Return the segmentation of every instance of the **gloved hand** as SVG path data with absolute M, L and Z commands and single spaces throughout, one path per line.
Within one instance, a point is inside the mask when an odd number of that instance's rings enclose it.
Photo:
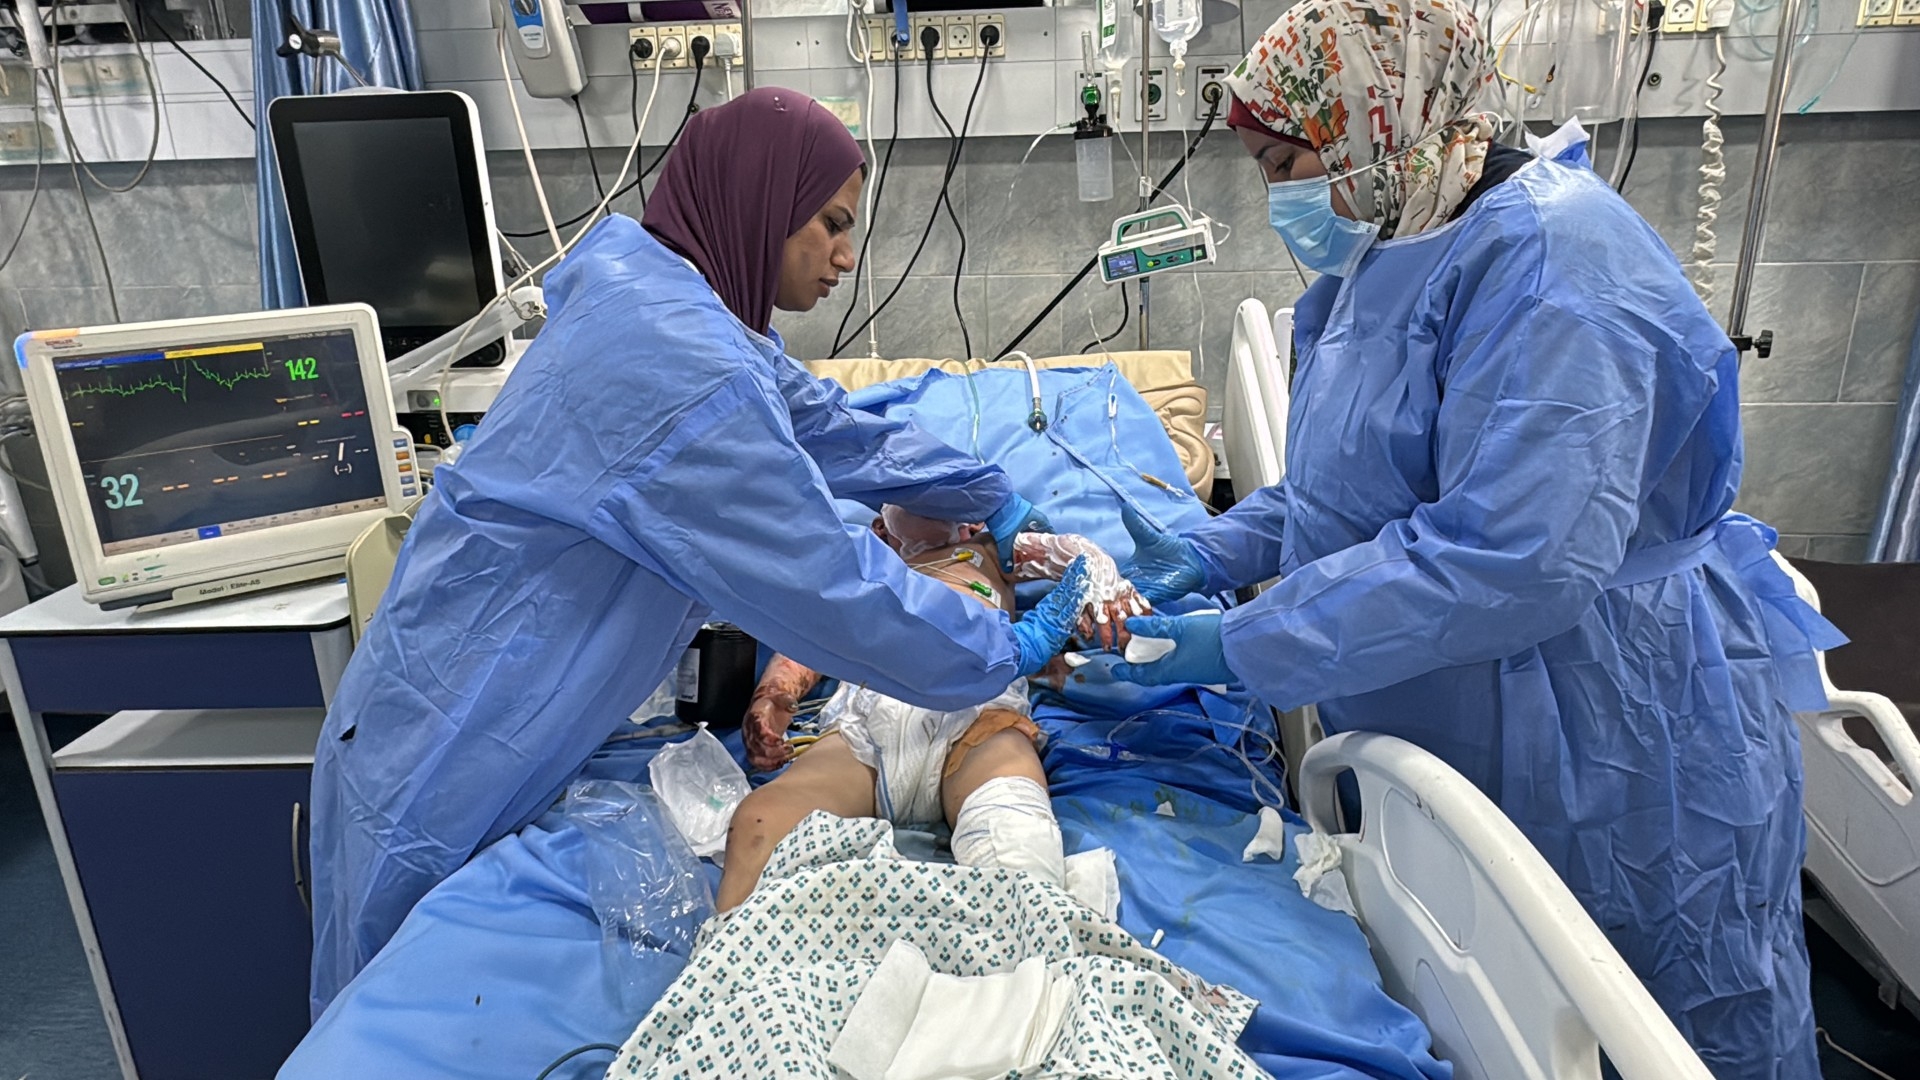
M 993 536 L 999 553 L 1003 573 L 1010 575 L 1014 573 L 1015 538 L 1022 532 L 1054 532 L 1053 527 L 1045 514 L 1021 495 L 1015 492 L 985 523 Z
M 1128 628 L 1133 636 L 1127 652 L 1129 662 L 1115 665 L 1112 670 L 1113 678 L 1149 686 L 1180 684 L 1212 685 L 1231 684 L 1240 681 L 1227 664 L 1221 642 L 1222 617 L 1220 612 L 1203 612 L 1181 617 L 1149 616 L 1128 619 Z M 1154 640 L 1173 643 L 1173 649 L 1150 663 L 1133 659 L 1152 648 Z
M 1196 545 L 1191 541 L 1159 529 L 1142 517 L 1129 505 L 1122 503 L 1123 523 L 1134 543 L 1134 557 L 1121 568 L 1121 576 L 1133 583 L 1138 592 L 1153 604 L 1160 604 L 1202 590 L 1206 585 L 1207 575 Z
M 1072 561 L 1054 589 L 1013 627 L 1019 652 L 1020 676 L 1030 676 L 1041 672 L 1064 647 L 1078 625 L 1091 588 L 1091 583 L 1085 556 L 1079 556 Z

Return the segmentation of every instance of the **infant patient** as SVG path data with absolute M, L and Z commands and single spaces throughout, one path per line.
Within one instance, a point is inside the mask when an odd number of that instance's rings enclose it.
M 1064 885 L 1064 853 L 1037 747 L 1042 734 L 1031 719 L 1026 680 L 1018 679 L 996 698 L 974 708 L 951 712 L 919 708 L 861 687 L 843 683 L 821 712 L 825 732 L 776 779 L 751 793 L 735 810 L 717 905 L 724 911 L 740 904 L 754 889 L 773 849 L 809 813 L 817 809 L 843 817 L 880 817 L 903 826 L 927 826 L 942 820 L 950 826 L 956 862 L 1022 870 Z M 914 569 L 1015 618 L 1013 580 L 1058 580 L 1076 556 L 1086 556 L 1092 587 L 1078 635 L 1091 646 L 1124 647 L 1124 616 L 1148 612 L 1147 604 L 1120 575 L 1112 559 L 1083 536 L 1023 533 L 1016 537 L 1012 580 L 1002 573 L 996 543 L 984 527 L 923 519 L 888 505 L 873 530 Z M 783 656 L 773 658 L 755 691 L 744 732 L 750 765 L 760 772 L 778 767 L 793 755 L 784 737 L 797 705 L 824 677 Z

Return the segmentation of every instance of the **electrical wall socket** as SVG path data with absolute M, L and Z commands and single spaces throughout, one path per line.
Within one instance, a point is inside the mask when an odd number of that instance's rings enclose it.
M 1664 13 L 1660 27 L 1662 34 L 1673 34 L 1692 33 L 1699 29 L 1699 3 L 1695 0 L 1671 0 Z
M 677 53 L 661 63 L 662 67 L 669 70 L 689 68 L 691 64 L 688 47 L 689 43 L 685 27 L 678 25 L 663 25 L 655 28 L 655 35 L 657 46 L 664 51 L 670 50 L 677 41 Z
M 950 15 L 945 17 L 942 44 L 947 59 L 972 59 L 978 56 L 974 33 L 974 17 L 970 15 Z
M 629 58 L 635 70 L 644 71 L 651 69 L 658 49 L 657 35 L 652 27 L 635 26 L 629 30 Z M 640 50 L 646 54 L 644 58 L 636 55 L 635 48 L 643 41 L 647 44 Z
M 945 17 L 937 14 L 932 16 L 913 16 L 911 20 L 911 41 L 907 49 L 906 57 L 924 62 L 928 52 L 922 41 L 923 34 L 930 26 L 938 36 L 938 40 L 933 49 L 932 58 L 937 61 L 947 59 L 945 28 Z
M 1002 57 L 1006 56 L 1007 32 L 1004 13 L 983 13 L 975 16 L 974 36 L 977 46 L 991 57 Z M 981 32 L 988 26 L 994 26 L 999 37 L 990 48 L 981 41 Z
M 1894 21 L 1894 25 L 1913 25 L 1920 24 L 1920 0 L 1897 0 Z
M 1700 15 L 1697 23 L 1703 32 L 1718 29 L 1724 29 L 1731 26 L 1734 14 L 1735 0 L 1699 0 Z
M 1896 12 L 1896 0 L 1862 0 L 1857 25 L 1864 26 L 1886 26 L 1894 24 Z

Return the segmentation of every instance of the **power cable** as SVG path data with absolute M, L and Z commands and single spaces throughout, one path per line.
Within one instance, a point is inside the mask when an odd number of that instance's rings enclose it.
M 943 184 L 939 199 L 954 227 L 960 245 L 954 270 L 952 296 L 954 312 L 963 338 L 963 360 L 972 360 L 971 340 L 961 301 L 961 287 L 966 255 L 967 242 L 965 230 L 951 204 L 948 186 Z M 962 137 L 958 136 L 939 105 L 933 84 L 934 65 L 931 51 L 927 51 L 925 70 L 929 102 L 937 118 L 948 135 L 954 148 L 951 153 L 956 163 L 959 157 Z M 987 54 L 982 51 L 980 72 L 984 75 Z M 963 131 L 970 120 L 971 100 L 968 117 L 963 120 Z
M 600 176 L 594 154 L 589 130 L 585 119 L 583 107 L 577 94 L 570 97 L 579 125 L 588 162 L 592 176 L 597 196 L 604 200 L 606 195 L 606 191 Z
M 256 129 L 255 121 L 240 104 L 229 88 L 166 30 L 157 16 L 150 24 L 169 45 L 214 84 L 222 93 L 250 129 Z M 149 25 L 144 6 L 138 12 L 143 30 Z
M 894 151 L 898 141 L 900 129 L 901 62 L 897 52 L 893 57 L 894 78 L 892 126 L 884 156 L 878 167 L 872 203 L 869 208 L 869 217 L 858 258 L 860 266 L 867 269 L 866 277 L 870 280 L 871 270 L 867 258 L 873 236 L 877 228 L 878 216 Z M 845 333 L 846 326 L 857 306 L 861 293 L 861 275 L 856 275 L 848 307 L 835 334 L 834 340 L 839 342 Z M 869 308 L 870 323 L 878 310 Z
M 658 157 L 631 181 L 616 189 L 607 198 L 607 203 L 639 187 L 644 209 L 647 195 L 641 183 L 658 168 L 684 131 L 688 119 L 699 111 L 697 100 L 705 56 L 696 52 L 694 84 L 685 114 Z M 602 209 L 603 204 L 588 209 L 565 221 L 556 223 L 557 229 L 566 229 L 585 221 Z M 518 239 L 531 238 L 547 235 L 543 229 L 523 232 L 504 231 L 503 235 Z
M 941 210 L 962 152 L 977 96 L 984 80 L 989 54 L 983 52 L 980 66 L 962 126 L 955 145 L 951 150 L 943 177 L 940 195 L 936 200 L 917 245 L 899 279 L 882 302 L 868 318 L 853 330 L 848 338 L 836 340 L 831 355 L 836 356 L 875 319 L 897 296 L 925 248 Z M 927 31 L 923 31 L 922 45 L 930 53 L 937 40 L 927 41 Z

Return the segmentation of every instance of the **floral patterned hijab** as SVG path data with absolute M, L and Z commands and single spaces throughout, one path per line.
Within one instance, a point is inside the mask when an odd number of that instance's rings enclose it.
M 1236 104 L 1228 123 L 1313 147 L 1331 175 L 1380 166 L 1336 181 L 1358 218 L 1380 224 L 1382 238 L 1416 235 L 1445 223 L 1481 177 L 1496 117 L 1483 107 L 1496 76 L 1492 50 L 1471 12 L 1453 0 L 1301 0 L 1272 25 L 1226 81 Z

